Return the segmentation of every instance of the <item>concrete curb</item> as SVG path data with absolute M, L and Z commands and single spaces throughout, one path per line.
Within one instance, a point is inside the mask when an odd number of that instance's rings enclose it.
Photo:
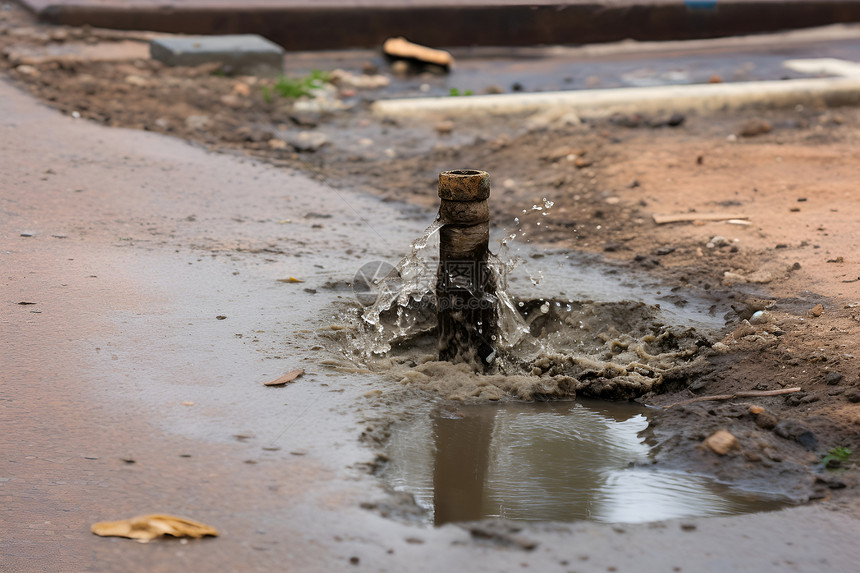
M 374 114 L 387 117 L 412 117 L 424 115 L 458 116 L 480 114 L 499 115 L 543 111 L 558 107 L 580 114 L 606 114 L 614 112 L 631 112 L 654 113 L 677 111 L 694 111 L 710 112 L 719 110 L 764 107 L 787 107 L 797 105 L 860 105 L 860 77 L 845 78 L 805 79 L 779 81 L 687 85 L 539 93 L 381 100 L 373 103 Z
M 257 33 L 290 50 L 313 50 L 379 47 L 387 37 L 402 35 L 413 41 L 432 46 L 525 45 L 580 44 L 631 39 L 646 41 L 680 40 L 760 33 L 860 21 L 860 0 L 582 0 L 525 2 L 520 0 L 466 0 L 460 5 L 444 2 L 434 5 L 416 0 L 394 3 L 383 0 L 306 2 L 295 0 L 272 0 L 265 2 L 194 0 L 166 0 L 163 4 L 141 0 L 20 0 L 45 22 L 74 26 L 88 25 L 109 28 L 191 34 L 236 34 Z

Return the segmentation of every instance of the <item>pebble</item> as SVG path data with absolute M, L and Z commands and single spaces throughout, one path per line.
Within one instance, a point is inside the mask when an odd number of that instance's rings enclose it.
M 725 237 L 721 236 L 713 236 L 710 240 L 706 245 L 707 248 L 712 249 L 728 245 L 729 241 Z
M 755 118 L 747 121 L 742 124 L 739 129 L 739 135 L 746 137 L 752 137 L 768 133 L 772 131 L 772 125 L 766 120 Z
M 189 115 L 185 121 L 186 125 L 189 129 L 200 130 L 204 129 L 210 125 L 211 121 L 208 116 L 202 115 Z
M 719 455 L 725 455 L 730 451 L 738 447 L 739 443 L 736 437 L 726 430 L 718 430 L 703 441 L 704 445 Z
M 825 383 L 828 385 L 835 385 L 839 383 L 844 378 L 843 374 L 839 372 L 831 371 L 826 374 L 825 379 Z
M 819 304 L 816 305 L 809 311 L 811 315 L 815 317 L 819 317 L 822 315 L 823 311 L 823 305 L 819 303 Z
M 817 440 L 812 430 L 800 421 L 793 419 L 787 419 L 780 422 L 775 426 L 774 431 L 777 435 L 786 439 L 791 439 L 801 444 L 809 450 L 814 450 L 817 445 Z
M 139 75 L 132 74 L 127 76 L 123 79 L 127 84 L 138 87 L 145 87 L 149 85 L 149 81 L 145 78 Z
M 248 97 L 250 94 L 250 87 L 245 83 L 239 83 L 233 85 L 233 91 L 236 95 L 244 97 Z
M 758 427 L 769 430 L 774 428 L 778 423 L 778 418 L 774 415 L 766 411 L 761 412 L 756 414 L 755 422 Z
M 454 128 L 454 121 L 446 120 L 438 123 L 434 126 L 437 133 L 444 135 L 451 134 Z
M 288 143 L 297 151 L 304 152 L 315 152 L 329 143 L 329 137 L 322 133 L 306 131 L 302 131 L 295 135 L 291 135 L 286 138 Z
M 36 77 L 40 76 L 39 70 L 31 65 L 24 64 L 16 66 L 15 70 L 20 73 L 27 76 Z
M 847 400 L 852 403 L 856 403 L 860 402 L 860 389 L 849 389 L 844 395 Z
M 397 60 L 391 64 L 391 71 L 394 75 L 403 76 L 408 74 L 410 70 L 409 64 L 405 61 L 401 60 Z
M 771 316 L 771 312 L 764 310 L 757 311 L 750 317 L 749 322 L 754 325 L 759 324 L 764 324 L 768 322 Z

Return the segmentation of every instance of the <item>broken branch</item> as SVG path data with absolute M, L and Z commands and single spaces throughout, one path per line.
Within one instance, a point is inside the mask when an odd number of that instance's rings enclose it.
M 652 218 L 657 225 L 669 223 L 680 222 L 711 221 L 732 220 L 734 219 L 741 220 L 750 218 L 747 215 L 735 213 L 686 213 L 682 214 L 653 214 Z
M 664 406 L 664 410 L 674 406 L 685 405 L 697 402 L 710 401 L 727 400 L 738 397 L 764 397 L 782 395 L 801 391 L 801 387 L 794 387 L 777 390 L 757 391 L 741 391 L 731 394 L 704 396 L 682 401 Z

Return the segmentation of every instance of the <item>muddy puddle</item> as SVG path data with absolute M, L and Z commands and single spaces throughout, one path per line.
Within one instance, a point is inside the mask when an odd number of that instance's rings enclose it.
M 568 521 L 589 520 L 611 523 L 638 523 L 675 518 L 719 516 L 773 510 L 786 506 L 786 502 L 762 492 L 744 491 L 699 475 L 651 468 L 650 449 L 645 437 L 648 424 L 648 409 L 635 404 L 579 400 L 562 402 L 510 403 L 463 406 L 439 405 L 394 428 L 388 450 L 391 461 L 382 475 L 394 489 L 411 493 L 426 512 L 427 521 L 436 525 L 489 518 L 535 521 Z

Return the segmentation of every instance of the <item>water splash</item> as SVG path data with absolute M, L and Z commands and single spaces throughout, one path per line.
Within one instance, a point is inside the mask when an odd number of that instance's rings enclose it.
M 438 216 L 417 240 L 411 243 L 409 252 L 379 284 L 379 292 L 376 301 L 362 312 L 360 318 L 364 330 L 353 339 L 352 349 L 365 358 L 387 354 L 398 343 L 433 331 L 436 326 L 436 302 L 435 289 L 438 261 L 437 235 L 443 225 Z M 502 239 L 498 254 L 489 253 L 488 264 L 496 284 L 496 302 L 498 306 L 498 328 L 494 341 L 499 356 L 513 348 L 528 331 L 528 327 L 517 310 L 515 303 L 507 291 L 507 277 L 523 260 L 510 254 L 507 248 L 507 241 Z
M 610 303 L 564 296 L 514 297 L 507 281 L 516 279 L 523 284 L 538 284 L 544 276 L 538 271 L 530 273 L 524 259 L 536 253 L 523 244 L 524 228 L 554 205 L 548 199 L 517 219 L 519 229 L 502 233 L 496 255 L 489 252 L 488 263 L 496 284 L 497 324 L 490 371 L 477 373 L 467 364 L 450 364 L 438 360 L 435 286 L 438 267 L 438 233 L 442 225 L 438 217 L 411 246 L 410 251 L 380 283 L 376 300 L 366 308 L 351 306 L 340 316 L 352 325 L 327 335 L 356 367 L 385 372 L 400 382 L 456 399 L 497 399 L 509 394 L 526 400 L 569 396 L 573 393 L 615 399 L 636 397 L 660 385 L 664 376 L 695 359 L 700 349 L 710 344 L 691 327 L 666 325 L 658 305 L 622 299 Z

